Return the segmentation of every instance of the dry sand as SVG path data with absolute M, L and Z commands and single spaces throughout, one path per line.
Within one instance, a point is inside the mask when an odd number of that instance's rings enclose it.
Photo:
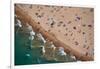
M 92 58 L 92 60 L 94 56 L 93 52 L 94 54 L 94 9 L 92 8 L 88 8 L 76 7 L 72 7 L 56 6 L 40 5 L 35 5 L 21 4 L 17 4 L 18 8 L 19 7 L 26 12 L 27 12 L 28 15 L 33 19 L 35 19 L 33 20 L 46 31 L 50 33 L 58 39 L 56 40 L 58 40 L 66 45 L 65 47 L 66 49 L 68 45 L 71 49 L 71 50 L 75 50 L 74 51 L 79 53 L 85 56 L 93 57 Z M 73 52 L 70 54 L 73 54 L 74 56 Z

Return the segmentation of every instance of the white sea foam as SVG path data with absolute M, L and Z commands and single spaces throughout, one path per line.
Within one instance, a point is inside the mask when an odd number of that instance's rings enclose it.
M 21 22 L 18 18 L 17 21 L 15 25 L 15 26 L 22 27 L 22 26 Z
M 34 38 L 34 36 L 29 36 L 29 40 L 33 40 Z
M 46 42 L 46 41 L 43 36 L 39 33 L 40 34 L 37 34 L 38 37 L 41 41 L 42 39 L 45 44 Z

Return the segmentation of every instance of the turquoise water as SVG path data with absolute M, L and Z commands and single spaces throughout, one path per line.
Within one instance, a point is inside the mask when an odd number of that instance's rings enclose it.
M 50 61 L 46 60 L 42 55 L 43 55 L 42 51 L 42 47 L 38 47 L 41 45 L 44 45 L 42 41 L 38 41 L 36 35 L 33 41 L 28 40 L 28 36 L 30 36 L 26 33 L 25 33 L 23 29 L 21 29 L 15 28 L 15 65 L 22 65 L 37 64 L 43 64 L 47 63 L 45 64 L 50 63 L 59 63 L 59 62 L 54 60 Z M 31 43 L 34 48 L 31 49 L 30 45 Z
M 63 61 L 49 60 L 50 61 L 46 60 L 46 59 L 43 55 L 42 51 L 42 47 L 40 46 L 44 46 L 44 45 L 43 41 L 37 39 L 37 36 L 34 36 L 34 40 L 32 40 L 32 41 L 28 39 L 29 35 L 27 32 L 26 34 L 25 27 L 20 28 L 16 27 L 15 28 L 15 44 L 14 42 L 15 46 L 14 44 L 15 48 L 14 46 L 15 50 L 15 53 L 14 51 L 15 55 L 14 54 L 15 61 L 15 65 L 24 65 L 37 64 L 41 64 L 56 63 L 60 63 Z M 69 59 L 71 58 L 69 56 L 65 58 L 67 59 L 65 60 L 69 60 L 67 62 L 73 61 Z

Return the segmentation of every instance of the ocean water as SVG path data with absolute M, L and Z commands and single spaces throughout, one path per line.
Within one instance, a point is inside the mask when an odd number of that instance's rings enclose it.
M 33 41 L 29 41 L 28 39 L 28 35 L 24 32 L 22 31 L 24 30 L 20 29 L 15 28 L 15 46 L 14 44 L 15 48 L 14 46 L 15 50 L 15 56 L 14 54 L 15 60 L 15 65 L 25 65 L 36 64 L 40 64 L 55 63 L 59 63 L 59 61 L 52 60 L 50 61 L 46 60 L 45 57 L 42 57 L 43 53 L 42 52 L 42 47 L 40 47 L 38 46 L 43 45 L 43 42 L 41 41 L 37 41 L 36 37 L 35 35 L 35 39 Z M 35 47 L 31 49 L 30 44 L 31 42 L 32 44 L 32 46 Z
M 44 46 L 44 45 L 43 41 L 37 39 L 37 36 L 34 36 L 34 40 L 32 40 L 32 41 L 28 39 L 29 35 L 28 33 L 27 35 L 25 28 L 23 27 L 21 28 L 15 27 L 15 34 L 14 32 L 15 36 L 15 44 L 14 42 L 15 46 L 14 44 L 15 51 L 14 49 L 15 53 L 14 51 L 15 55 L 14 56 L 15 65 L 26 65 L 37 64 L 41 64 L 56 63 L 60 63 L 65 61 L 48 60 L 43 56 L 42 50 L 42 47 L 40 46 Z M 73 61 L 69 59 L 71 58 L 67 57 L 66 56 L 67 60 L 70 60 L 66 62 L 68 62 Z

